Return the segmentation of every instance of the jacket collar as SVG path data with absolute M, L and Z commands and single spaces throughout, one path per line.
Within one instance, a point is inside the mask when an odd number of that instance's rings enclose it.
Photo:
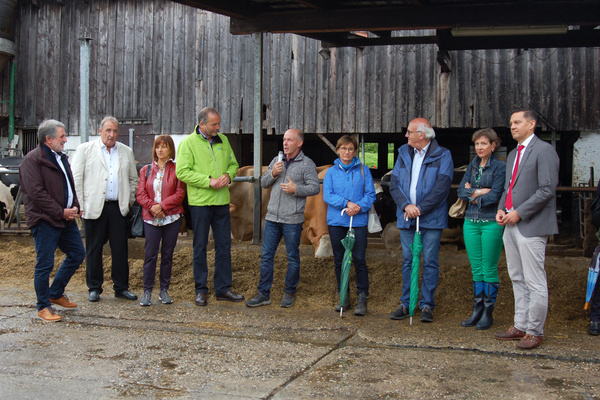
M 213 137 L 212 141 L 209 141 L 206 136 L 202 133 L 199 127 L 199 125 L 196 125 L 195 132 L 199 138 L 200 138 L 205 141 L 210 143 L 211 144 L 217 143 L 221 143 L 223 142 L 221 138 L 220 134 L 218 134 L 214 137 Z

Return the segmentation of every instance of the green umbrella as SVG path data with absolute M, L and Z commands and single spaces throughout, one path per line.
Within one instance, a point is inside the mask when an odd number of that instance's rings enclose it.
M 340 317 L 342 317 L 343 310 L 343 306 L 346 301 L 346 297 L 348 294 L 348 285 L 350 272 L 352 261 L 352 251 L 355 241 L 355 236 L 354 232 L 352 228 L 352 222 L 353 218 L 351 215 L 349 229 L 345 238 L 341 240 L 342 244 L 345 249 L 341 267 L 340 286 L 340 305 L 342 306 L 340 310 Z M 344 212 L 342 209 L 342 216 Z
M 421 253 L 423 247 L 422 242 L 421 233 L 419 227 L 419 217 L 417 217 L 416 226 L 416 230 L 412 244 L 410 246 L 413 257 L 411 269 L 410 299 L 409 307 L 410 317 L 410 324 L 412 324 L 412 318 L 414 314 L 418 299 L 419 295 L 419 289 L 418 284 Z

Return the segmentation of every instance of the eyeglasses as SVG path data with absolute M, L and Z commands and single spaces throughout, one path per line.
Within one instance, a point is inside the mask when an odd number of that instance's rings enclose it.
M 354 148 L 342 147 L 340 147 L 339 150 L 341 152 L 354 152 L 355 150 Z

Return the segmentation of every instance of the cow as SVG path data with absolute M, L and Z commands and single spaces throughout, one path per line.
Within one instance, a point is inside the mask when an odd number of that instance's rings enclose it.
M 323 201 L 322 184 L 320 193 L 314 196 L 307 197 L 305 209 L 305 220 L 301 237 L 302 244 L 311 245 L 315 246 L 315 258 L 326 257 L 333 255 L 327 224 L 327 204 Z M 254 190 L 252 185 L 246 182 L 233 182 L 230 186 L 230 203 L 232 237 L 238 240 L 251 240 L 253 235 L 253 220 Z M 261 225 L 263 227 L 270 195 L 270 189 L 262 189 Z M 375 205 L 376 210 L 381 210 L 380 204 L 385 201 L 384 189 L 379 184 L 375 184 L 378 196 Z M 253 176 L 253 165 L 239 168 L 237 176 Z M 318 178 L 323 181 L 327 171 L 332 165 L 317 166 Z M 262 175 L 266 172 L 268 167 L 262 166 Z M 391 199 L 393 205 L 392 212 L 395 218 L 395 205 Z M 377 212 L 385 215 L 385 210 Z
M 5 220 L 14 206 L 15 201 L 20 185 L 20 181 L 18 173 L 18 169 L 23 159 L 22 157 L 8 157 L 0 159 L 0 220 L 7 222 Z
M 247 182 L 232 182 L 229 188 L 230 193 L 231 232 L 234 239 L 245 241 L 251 240 L 253 236 L 254 212 L 253 214 L 254 202 L 254 185 Z M 270 196 L 271 188 L 261 188 L 261 196 L 262 200 L 261 209 L 261 226 L 263 226 L 267 210 L 267 207 Z M 246 177 L 254 175 L 254 166 L 245 166 L 238 169 L 237 177 Z M 261 175 L 267 171 L 268 167 L 263 165 Z
M 332 251 L 327 228 L 326 215 L 327 207 L 323 200 L 322 191 L 318 195 L 307 197 L 305 209 L 305 221 L 303 226 L 302 239 L 302 244 L 313 244 L 315 248 L 315 257 L 324 257 L 332 255 Z M 251 240 L 253 236 L 253 224 L 254 190 L 253 185 L 246 182 L 233 182 L 230 186 L 230 199 L 231 229 L 233 238 L 237 240 Z M 261 226 L 264 224 L 268 203 L 270 198 L 271 188 L 262 188 Z M 253 166 L 245 166 L 238 169 L 237 177 L 253 176 L 254 172 Z M 320 180 L 324 177 L 327 169 L 332 165 L 317 167 Z M 262 166 L 262 174 L 266 173 L 268 166 Z
M 332 256 L 333 252 L 328 231 L 327 220 L 327 206 L 323 198 L 323 185 L 321 184 L 321 189 L 318 195 L 307 197 L 305 209 L 305 221 L 303 225 L 303 229 L 301 239 L 303 244 L 313 244 L 315 247 L 315 258 Z M 327 170 L 333 165 L 326 165 L 317 167 L 318 176 L 320 181 L 324 180 Z

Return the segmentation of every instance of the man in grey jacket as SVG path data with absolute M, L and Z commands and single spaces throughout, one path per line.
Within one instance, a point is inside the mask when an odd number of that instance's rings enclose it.
M 318 194 L 320 187 L 315 164 L 301 150 L 303 143 L 303 133 L 296 129 L 290 129 L 285 132 L 283 139 L 284 157 L 282 161 L 276 157 L 271 162 L 267 171 L 261 179 L 261 186 L 265 188 L 272 187 L 264 228 L 260 272 L 260 279 L 257 292 L 254 298 L 246 302 L 247 307 L 256 307 L 271 304 L 270 291 L 273 280 L 274 258 L 278 245 L 282 237 L 285 241 L 288 263 L 284 293 L 281 303 L 281 307 L 290 307 L 294 304 L 296 289 L 299 281 L 300 269 L 299 244 L 303 227 L 306 197 Z
M 534 112 L 528 110 L 516 110 L 511 116 L 510 123 L 512 136 L 518 143 L 518 147 L 510 152 L 507 159 L 505 191 L 499 202 L 496 220 L 499 225 L 505 226 L 503 237 L 508 271 L 512 282 L 515 301 L 514 325 L 506 331 L 497 333 L 494 337 L 499 340 L 519 340 L 517 347 L 521 349 L 534 349 L 542 343 L 548 307 L 548 288 L 544 262 L 546 246 L 549 236 L 558 233 L 555 198 L 559 172 L 559 158 L 554 148 L 549 144 L 539 139 L 534 133 L 536 124 Z

